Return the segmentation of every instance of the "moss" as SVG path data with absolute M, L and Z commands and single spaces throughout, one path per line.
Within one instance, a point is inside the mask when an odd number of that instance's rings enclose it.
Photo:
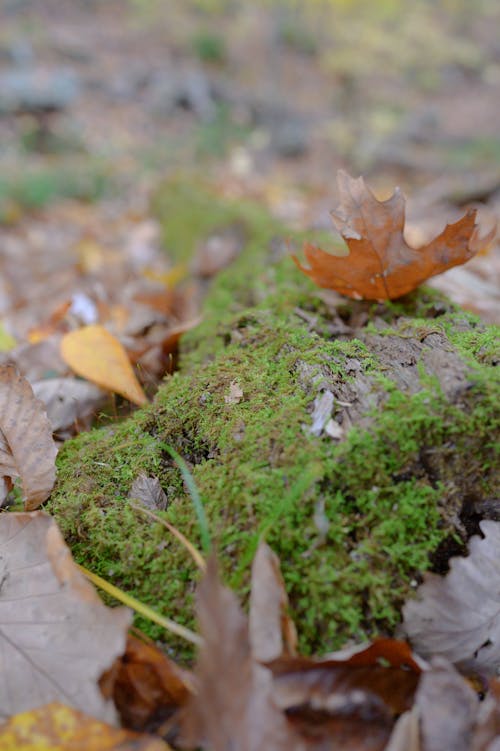
M 389 306 L 345 302 L 343 319 L 362 318 L 373 324 L 357 328 L 357 336 L 328 333 L 338 311 L 331 311 L 287 257 L 270 262 L 277 225 L 253 205 L 213 203 L 203 193 L 190 196 L 194 219 L 187 227 L 174 210 L 181 191 L 158 200 L 165 215 L 168 245 L 189 249 L 222 222 L 245 221 L 248 243 L 239 260 L 217 278 L 207 298 L 205 323 L 185 338 L 180 372 L 164 382 L 153 405 L 121 424 L 85 434 L 65 444 L 58 457 L 59 480 L 49 506 L 79 561 L 183 624 L 192 622 L 192 597 L 197 574 L 185 550 L 159 526 L 129 508 L 127 497 L 132 481 L 140 471 L 158 475 L 170 502 L 164 516 L 198 546 L 201 538 L 192 503 L 165 445 L 173 446 L 188 463 L 200 491 L 226 580 L 242 594 L 247 593 L 250 561 L 262 534 L 281 558 L 285 580 L 305 651 L 329 651 L 351 638 L 358 640 L 393 631 L 403 602 L 420 574 L 431 565 L 430 554 L 462 531 L 456 522 L 470 493 L 491 498 L 495 492 L 493 440 L 497 394 L 490 355 L 483 357 L 487 330 L 469 322 L 465 330 L 462 315 L 427 291 Z M 416 394 L 401 390 L 370 345 L 373 332 L 418 343 L 427 329 L 446 337 L 447 346 L 474 364 L 470 385 L 455 404 L 423 369 Z M 360 426 L 351 428 L 342 442 L 310 434 L 312 401 L 323 389 L 349 389 L 360 375 L 372 402 Z M 239 384 L 244 396 L 235 404 L 229 399 L 231 382 Z M 315 325 L 296 314 L 297 307 L 315 313 Z M 151 636 L 161 636 L 158 628 L 145 626 Z M 433 319 L 438 304 L 445 308 Z

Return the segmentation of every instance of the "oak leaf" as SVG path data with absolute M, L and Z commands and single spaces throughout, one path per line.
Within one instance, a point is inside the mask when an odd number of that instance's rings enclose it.
M 475 536 L 469 541 L 469 556 L 451 558 L 449 573 L 444 577 L 434 574 L 425 574 L 424 583 L 416 590 L 416 598 L 408 601 L 403 609 L 403 630 L 416 650 L 424 657 L 440 656 L 461 667 L 484 673 L 495 674 L 500 668 L 500 572 L 499 561 L 500 539 L 500 522 L 486 520 L 479 523 L 483 538 Z
M 125 350 L 120 341 L 109 332 L 101 325 L 96 324 L 82 327 L 63 336 L 61 343 L 61 356 L 74 372 L 101 387 L 119 394 L 140 407 L 147 403 L 147 399 L 136 377 Z
M 55 481 L 55 460 L 57 449 L 52 437 L 52 429 L 43 404 L 36 398 L 28 381 L 18 374 L 13 365 L 0 366 L 0 477 L 4 479 L 4 486 L 7 491 L 15 478 L 20 478 L 26 510 L 36 509 L 49 496 Z
M 310 267 L 302 266 L 297 258 L 293 257 L 297 266 L 319 286 L 334 290 L 350 298 L 376 300 L 395 299 L 410 292 L 429 278 L 457 265 L 463 264 L 475 255 L 480 248 L 492 241 L 496 231 L 495 227 L 485 238 L 479 238 L 476 222 L 476 210 L 472 209 L 456 222 L 446 226 L 442 233 L 427 244 L 419 248 L 412 248 L 404 239 L 405 199 L 398 187 L 389 200 L 379 201 L 366 186 L 362 177 L 354 179 L 344 172 L 338 171 L 338 181 L 341 203 L 337 209 L 331 212 L 333 222 L 348 246 L 350 253 L 345 256 L 335 256 L 309 243 L 304 244 L 304 252 Z

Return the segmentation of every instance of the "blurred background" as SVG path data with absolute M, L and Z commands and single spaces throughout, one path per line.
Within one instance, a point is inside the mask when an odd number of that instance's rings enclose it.
M 34 247 L 65 247 L 86 237 L 99 237 L 99 242 L 118 245 L 132 224 L 148 218 L 151 197 L 163 179 L 180 172 L 212 182 L 223 195 L 255 197 L 292 228 L 330 227 L 328 211 L 336 205 L 335 172 L 340 167 L 365 176 L 379 197 L 387 197 L 398 184 L 411 199 L 408 209 L 408 238 L 417 244 L 461 214 L 466 206 L 481 204 L 481 222 L 487 230 L 500 212 L 500 2 L 489 0 L 181 0 L 0 0 L 0 242 L 27 252 Z M 468 266 L 448 273 L 436 283 L 488 320 L 498 319 L 500 264 L 494 249 Z

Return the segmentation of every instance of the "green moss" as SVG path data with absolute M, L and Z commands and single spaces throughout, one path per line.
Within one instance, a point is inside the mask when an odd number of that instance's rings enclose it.
M 193 218 L 187 227 L 174 210 L 180 195 L 179 191 L 157 204 L 164 209 L 167 245 L 191 251 L 203 233 L 209 233 L 225 222 L 244 221 L 248 240 L 239 260 L 217 278 L 207 298 L 205 323 L 184 340 L 181 372 L 166 380 L 153 404 L 123 423 L 86 434 L 66 443 L 58 456 L 59 482 L 49 505 L 78 561 L 180 622 L 192 624 L 192 597 L 197 574 L 185 550 L 165 530 L 131 509 L 126 500 L 132 481 L 140 471 L 158 475 L 170 501 L 165 517 L 199 547 L 200 535 L 192 503 L 165 445 L 172 446 L 188 463 L 201 494 L 226 580 L 244 596 L 249 584 L 249 565 L 261 535 L 265 537 L 279 556 L 304 650 L 329 651 L 349 638 L 362 639 L 394 630 L 403 600 L 411 593 L 415 577 L 430 566 L 430 554 L 457 533 L 456 520 L 469 493 L 487 497 L 495 494 L 493 436 L 498 395 L 490 359 L 480 357 L 484 345 L 479 330 L 467 338 L 460 313 L 454 327 L 451 307 L 440 313 L 441 318 L 427 320 L 421 312 L 430 305 L 427 291 L 392 307 L 346 302 L 343 316 L 371 315 L 375 333 L 418 341 L 426 328 L 446 333 L 450 349 L 466 353 L 474 376 L 458 407 L 451 402 L 422 370 L 420 390 L 412 394 L 400 391 L 369 347 L 370 331 L 360 328 L 358 338 L 334 338 L 328 333 L 333 314 L 287 257 L 270 263 L 277 224 L 252 205 L 213 203 L 204 194 L 192 193 Z M 384 400 L 366 414 L 364 428 L 352 428 L 341 443 L 310 433 L 312 402 L 327 387 L 348 388 L 353 378 L 348 367 L 354 360 L 371 394 Z M 236 381 L 244 395 L 236 404 L 230 398 L 230 386 Z M 298 307 L 318 317 L 314 326 L 295 313 Z M 418 321 L 407 317 L 408 309 L 421 311 Z M 161 636 L 158 628 L 143 625 L 152 636 Z

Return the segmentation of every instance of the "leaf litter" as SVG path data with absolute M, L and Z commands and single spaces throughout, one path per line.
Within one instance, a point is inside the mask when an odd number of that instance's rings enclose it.
M 146 732 L 155 733 L 177 748 L 287 749 L 301 751 L 342 748 L 354 751 L 433 751 L 444 748 L 468 751 L 493 751 L 500 727 L 500 693 L 494 680 L 480 682 L 487 699 L 481 704 L 473 686 L 444 656 L 425 661 L 404 642 L 386 638 L 367 645 L 352 646 L 318 659 L 296 655 L 296 629 L 291 617 L 278 559 L 268 546 L 261 542 L 254 558 L 249 616 L 244 614 L 234 594 L 220 583 L 215 556 L 211 556 L 197 595 L 197 611 L 202 642 L 193 671 L 180 667 L 154 646 L 125 635 L 131 619 L 128 610 L 105 608 L 75 566 L 53 519 L 41 512 L 0 515 L 2 578 L 0 590 L 0 637 L 10 657 L 4 663 L 4 690 L 0 703 L 7 723 L 0 727 L 0 737 L 12 738 L 25 712 L 33 732 L 39 722 L 51 728 L 53 707 L 43 706 L 54 700 L 106 721 L 116 722 L 115 706 L 124 727 L 142 733 L 135 739 L 148 749 Z M 485 522 L 490 547 L 498 534 L 498 522 Z M 479 556 L 473 545 L 470 558 L 483 569 L 475 578 L 483 576 L 486 555 Z M 79 718 L 75 732 L 85 733 L 86 722 L 95 722 Z M 91 749 L 92 730 L 83 748 Z M 496 666 L 483 659 L 482 668 Z M 131 742 L 128 736 L 115 736 Z
M 53 580 L 45 571 L 52 565 L 57 583 L 71 582 L 79 597 L 70 588 L 60 606 L 73 637 L 52 627 L 52 607 L 40 635 L 43 660 L 31 660 L 32 636 L 40 631 L 39 577 L 15 576 L 15 563 L 3 553 L 4 575 L 0 589 L 0 611 L 8 621 L 0 628 L 29 667 L 16 675 L 18 704 L 4 704 L 14 724 L 27 707 L 27 723 L 51 722 L 53 707 L 32 708 L 58 699 L 100 719 L 116 721 L 116 708 L 125 727 L 156 733 L 178 747 L 301 749 L 341 748 L 363 751 L 410 749 L 433 751 L 451 741 L 454 749 L 491 750 L 500 729 L 499 693 L 493 680 L 482 678 L 486 699 L 480 706 L 476 693 L 452 665 L 487 676 L 496 672 L 496 610 L 489 604 L 483 587 L 481 605 L 455 599 L 450 608 L 456 623 L 467 631 L 468 606 L 491 621 L 471 659 L 441 643 L 430 596 L 408 632 L 416 652 L 404 643 L 387 638 L 316 660 L 296 655 L 297 638 L 277 557 L 261 543 L 254 558 L 249 617 L 245 616 L 235 596 L 220 583 L 214 557 L 199 587 L 197 610 L 203 642 L 193 672 L 179 667 L 154 646 L 125 637 L 130 617 L 124 609 L 108 612 L 81 577 L 51 520 L 49 563 L 37 558 L 34 567 L 44 575 L 44 601 Z M 68 296 L 67 268 L 59 297 L 47 300 L 47 317 L 40 323 L 25 306 L 22 315 L 6 316 L 8 337 L 13 332 L 21 343 L 5 355 L 23 370 L 47 405 L 50 423 L 28 385 L 10 365 L 5 368 L 44 427 L 44 436 L 66 438 L 90 420 L 107 389 L 141 406 L 147 398 L 136 375 L 153 384 L 161 377 L 182 333 L 196 323 L 191 296 L 170 286 L 182 274 L 165 271 L 150 252 L 147 267 L 141 259 L 141 237 L 132 251 L 118 299 L 115 291 L 124 265 L 107 267 L 109 285 L 103 296 L 91 274 L 108 263 L 101 247 L 94 243 L 80 246 L 78 273 L 87 268 L 85 282 Z M 413 287 L 449 265 L 463 262 L 492 238 L 479 239 L 472 211 L 417 252 L 403 238 L 404 202 L 398 192 L 388 201 L 379 203 L 359 180 L 340 174 L 344 204 L 333 216 L 349 247 L 350 277 L 340 285 L 332 265 L 348 261 L 325 254 L 315 280 L 348 296 L 381 299 L 402 295 L 401 277 Z M 30 465 L 28 448 L 18 453 L 19 436 L 7 413 L 5 465 L 6 488 L 19 476 L 25 486 L 26 507 L 33 508 L 48 496 L 53 483 L 55 450 L 53 442 L 40 444 L 38 459 Z M 156 510 L 166 502 L 157 478 L 139 477 L 134 484 L 131 497 Z M 474 571 L 452 562 L 452 572 L 459 570 L 458 585 L 440 577 L 437 597 L 449 601 L 465 582 L 474 581 Z M 17 606 L 4 597 L 24 586 L 29 593 L 21 624 L 9 631 Z M 46 551 L 41 543 L 25 554 L 22 531 L 44 515 L 33 514 L 13 537 L 21 547 L 17 555 L 21 562 Z M 116 620 L 113 639 L 94 635 L 78 597 L 95 608 L 91 620 L 98 633 Z M 477 567 L 476 578 L 483 581 L 486 555 L 479 556 L 472 540 L 470 558 Z M 330 407 L 317 413 L 318 430 L 329 433 Z M 238 404 L 244 392 L 233 380 L 225 403 Z M 380 252 L 386 266 L 373 268 L 373 253 Z M 487 522 L 485 537 L 498 535 L 494 522 Z M 145 743 L 146 737 L 122 737 L 123 743 Z M 353 253 L 360 248 L 370 259 L 360 263 Z M 405 625 L 413 621 L 406 614 L 419 603 L 409 602 L 405 610 Z M 67 365 L 89 382 L 71 378 Z M 15 453 L 21 458 L 17 475 L 12 468 Z M 46 680 L 58 690 L 39 692 Z M 79 718 L 85 733 L 93 720 Z M 364 267 L 364 279 L 359 283 L 358 266 Z M 57 586 L 49 602 L 59 602 Z M 82 642 L 82 626 L 92 644 Z M 57 377 L 45 377 L 55 364 Z M 2 516 L 14 524 L 19 515 Z M 454 639 L 452 626 L 446 638 Z M 31 691 L 21 690 L 27 681 Z

